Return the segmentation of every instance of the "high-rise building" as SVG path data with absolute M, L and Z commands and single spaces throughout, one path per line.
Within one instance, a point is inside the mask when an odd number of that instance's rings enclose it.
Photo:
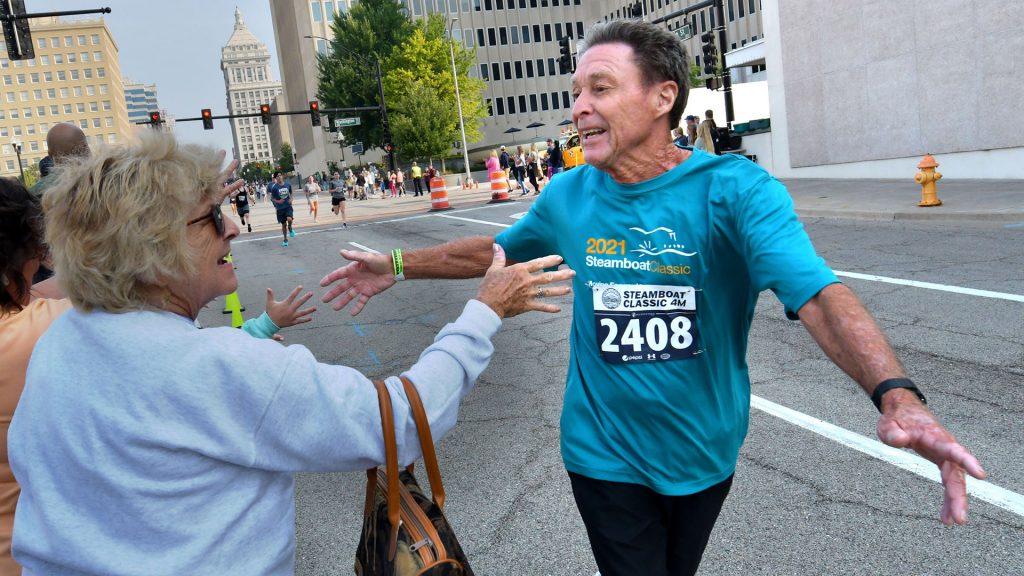
M 257 114 L 257 116 L 231 119 L 234 144 L 234 157 L 244 164 L 255 161 L 273 162 L 274 157 L 267 125 L 263 124 L 258 114 L 262 104 L 269 105 L 282 90 L 281 83 L 273 80 L 270 68 L 270 55 L 266 45 L 255 37 L 245 25 L 240 10 L 236 8 L 234 29 L 228 41 L 222 49 L 221 67 L 223 72 L 226 91 L 227 107 L 230 114 Z M 281 117 L 274 117 L 274 121 L 281 121 Z
M 127 110 L 128 120 L 132 123 L 149 121 L 149 112 L 160 110 L 157 97 L 157 90 L 155 85 L 147 85 L 129 80 L 124 80 L 124 87 L 125 99 Z
M 62 20 L 56 17 L 30 19 L 35 58 L 28 60 L 7 60 L 5 45 L 0 41 L 0 145 L 0 176 L 19 176 L 15 143 L 21 147 L 21 164 L 26 168 L 46 156 L 46 132 L 55 124 L 64 122 L 78 124 L 92 144 L 121 142 L 131 133 L 118 59 L 118 48 L 103 19 Z
M 351 0 L 312 2 L 289 0 L 271 0 L 270 5 L 284 90 L 281 107 L 295 110 L 307 109 L 309 101 L 317 100 L 318 81 L 317 54 L 326 54 L 329 48 L 330 26 L 336 12 L 344 12 L 350 8 Z M 346 160 L 343 149 L 334 141 L 339 134 L 326 132 L 328 116 L 324 115 L 322 128 L 312 127 L 308 116 L 297 115 L 286 117 L 299 170 L 304 173 L 326 170 L 329 162 L 342 162 Z M 368 160 L 377 160 L 379 156 L 371 155 Z M 372 74 L 372 68 L 366 72 Z M 376 105 L 372 102 L 365 105 Z

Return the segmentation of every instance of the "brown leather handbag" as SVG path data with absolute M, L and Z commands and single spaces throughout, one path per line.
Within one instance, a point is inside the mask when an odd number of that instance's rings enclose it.
M 363 527 L 356 555 L 355 572 L 356 576 L 474 576 L 458 540 L 443 513 L 445 495 L 427 417 L 415 386 L 403 376 L 402 381 L 416 425 L 432 497 L 428 498 L 416 480 L 412 464 L 399 472 L 394 422 L 390 395 L 383 381 L 373 381 L 378 393 L 386 455 L 385 470 L 374 468 L 367 471 L 367 485 Z

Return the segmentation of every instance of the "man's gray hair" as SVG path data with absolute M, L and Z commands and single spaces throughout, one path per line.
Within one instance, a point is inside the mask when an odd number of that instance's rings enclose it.
M 623 43 L 633 48 L 635 64 L 639 67 L 645 87 L 667 80 L 676 82 L 679 88 L 676 100 L 669 114 L 669 127 L 678 126 L 688 98 L 690 61 L 685 47 L 676 35 L 662 27 L 638 20 L 616 20 L 594 24 L 588 29 L 584 39 L 579 46 L 578 52 L 579 58 L 591 47 L 602 44 Z

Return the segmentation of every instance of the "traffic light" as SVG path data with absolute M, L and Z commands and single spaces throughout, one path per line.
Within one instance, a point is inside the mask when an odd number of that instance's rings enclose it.
M 160 129 L 160 126 L 162 122 L 161 113 L 158 111 L 153 111 L 149 113 L 150 124 L 152 128 L 156 129 Z
M 204 130 L 209 130 L 213 129 L 213 124 L 212 113 L 210 109 L 201 109 L 201 116 Z
M 641 18 L 643 15 L 643 9 L 642 4 L 639 0 L 633 3 L 630 9 L 631 16 L 634 18 Z
M 2 21 L 3 35 L 6 42 L 7 53 L 10 60 L 34 59 L 34 47 L 28 19 L 9 19 L 8 16 L 22 15 L 26 14 L 25 1 L 21 0 L 0 1 L 0 16 L 4 17 Z
M 705 74 L 715 74 L 715 61 L 717 57 L 717 51 L 714 42 L 714 33 L 707 32 L 701 35 L 702 48 L 703 70 Z
M 390 142 L 386 142 L 384 145 L 384 149 L 386 153 L 390 154 L 393 153 L 394 149 L 394 144 Z
M 571 48 L 570 43 L 572 39 L 568 36 L 558 39 L 560 55 L 558 59 L 559 69 L 559 74 L 565 74 L 573 72 Z
M 268 104 L 260 104 L 260 113 L 262 124 L 267 125 L 271 124 L 271 120 L 270 107 Z
M 321 125 L 321 119 L 318 101 L 309 101 L 309 109 L 311 118 L 312 126 L 316 127 Z

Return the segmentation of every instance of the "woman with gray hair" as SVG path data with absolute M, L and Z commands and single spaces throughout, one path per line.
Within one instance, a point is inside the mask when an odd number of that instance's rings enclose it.
M 23 487 L 14 529 L 13 555 L 30 573 L 121 574 L 291 574 L 294 562 L 294 473 L 301 471 L 357 471 L 375 466 L 385 459 L 377 397 L 373 384 L 355 369 L 320 363 L 301 345 L 285 347 L 228 327 L 197 330 L 193 322 L 202 306 L 238 287 L 233 267 L 226 259 L 238 226 L 221 215 L 222 199 L 242 185 L 223 186 L 222 157 L 206 147 L 179 144 L 169 135 L 147 134 L 128 146 L 103 148 L 63 169 L 45 198 L 47 236 L 60 282 L 74 306 L 52 324 L 35 347 L 23 395 L 9 431 L 11 469 Z M 490 340 L 504 318 L 530 310 L 556 312 L 559 307 L 537 300 L 538 293 L 567 294 L 569 286 L 539 286 L 571 278 L 572 271 L 532 274 L 562 261 L 554 255 L 505 268 L 504 252 L 496 246 L 488 273 L 458 319 L 445 327 L 404 376 L 417 385 L 436 438 L 454 427 L 459 403 L 489 361 L 493 348 Z M 399 459 L 405 464 L 419 457 L 418 438 L 401 382 L 392 376 L 386 381 L 394 406 Z M 240 349 L 251 351 L 246 366 L 224 360 Z

